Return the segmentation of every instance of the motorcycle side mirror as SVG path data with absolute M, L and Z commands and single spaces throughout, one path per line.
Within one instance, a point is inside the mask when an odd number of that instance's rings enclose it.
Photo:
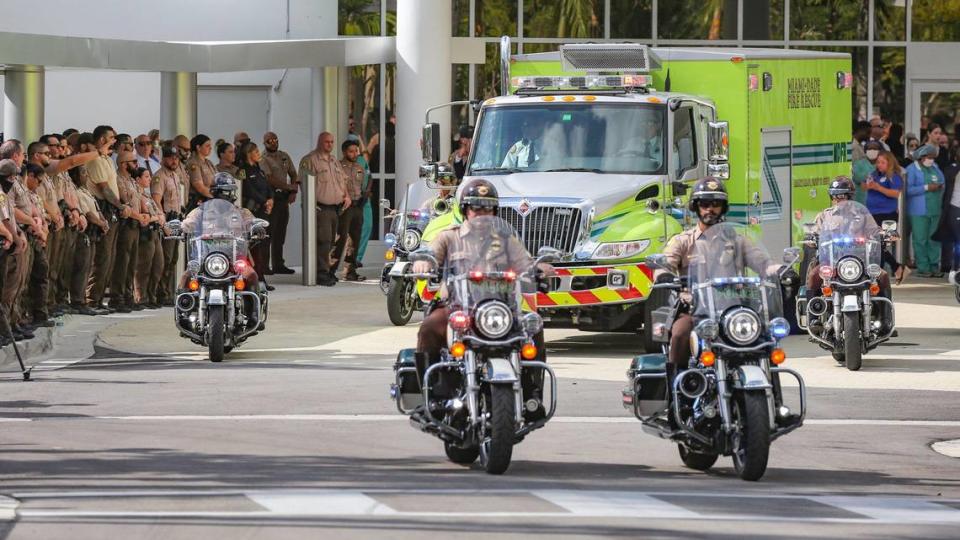
M 380 199 L 379 204 L 380 209 L 385 213 L 392 212 L 393 210 L 390 205 L 391 205 L 391 201 L 389 199 L 383 198 L 384 199 Z
M 800 248 L 794 247 L 786 247 L 783 252 L 783 262 L 787 265 L 793 265 L 800 258 L 801 252 Z
M 892 220 L 884 220 L 881 225 L 883 231 L 887 233 L 892 233 L 898 231 L 898 225 L 896 221 Z
M 658 268 L 662 269 L 667 268 L 667 259 L 666 255 L 662 254 L 655 254 L 649 255 L 645 258 L 645 263 L 649 266 L 653 268 Z

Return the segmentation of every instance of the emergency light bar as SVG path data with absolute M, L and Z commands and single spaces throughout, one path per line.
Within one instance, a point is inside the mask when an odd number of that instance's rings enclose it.
M 520 76 L 511 78 L 512 86 L 518 89 L 542 89 L 546 88 L 567 89 L 609 89 L 632 88 L 645 88 L 652 86 L 653 80 L 651 75 L 588 75 L 584 76 Z

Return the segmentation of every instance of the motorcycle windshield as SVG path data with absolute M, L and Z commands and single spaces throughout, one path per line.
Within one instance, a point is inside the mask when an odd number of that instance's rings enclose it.
M 823 218 L 820 227 L 818 258 L 821 264 L 836 267 L 843 258 L 854 257 L 865 265 L 880 264 L 881 252 L 880 229 L 867 208 L 861 204 L 854 201 L 846 201 L 835 207 L 831 213 Z
M 482 216 L 471 219 L 453 232 L 457 235 L 447 246 L 444 277 L 451 305 L 456 309 L 467 309 L 489 300 L 500 300 L 518 311 L 520 307 L 521 282 L 529 282 L 533 260 L 516 238 L 514 230 L 507 222 L 497 216 Z
M 689 266 L 689 288 L 693 297 L 694 318 L 698 320 L 709 318 L 719 321 L 728 312 L 736 308 L 747 308 L 755 312 L 764 323 L 774 318 L 783 316 L 782 300 L 777 279 L 776 266 L 762 244 L 755 243 L 739 234 L 732 224 L 721 223 L 706 230 L 695 243 Z
M 219 199 L 213 199 L 202 204 L 198 209 L 201 214 L 196 229 L 188 236 L 188 260 L 202 262 L 210 253 L 217 252 L 222 253 L 234 260 L 239 256 L 247 254 L 247 233 L 243 215 L 237 207 L 228 201 Z

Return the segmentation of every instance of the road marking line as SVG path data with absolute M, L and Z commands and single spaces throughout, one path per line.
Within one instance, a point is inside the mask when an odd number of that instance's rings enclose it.
M 12 521 L 16 519 L 17 515 L 17 509 L 20 503 L 16 499 L 9 497 L 0 495 L 0 521 Z
M 924 501 L 899 498 L 877 497 L 825 496 L 812 499 L 848 511 L 867 516 L 876 520 L 886 522 L 911 522 L 918 523 L 943 522 L 960 523 L 960 511 L 934 503 Z
M 396 514 L 397 511 L 371 497 L 359 492 L 343 491 L 339 492 L 333 491 L 324 492 L 312 491 L 304 491 L 289 493 L 247 493 L 247 498 L 267 509 L 271 512 L 287 515 L 375 515 Z
M 696 513 L 647 495 L 626 492 L 606 491 L 576 491 L 545 490 L 530 492 L 534 495 L 565 509 L 572 514 L 580 516 L 605 517 L 615 517 L 628 516 L 632 517 L 691 518 L 701 517 Z
M 953 440 L 943 441 L 934 443 L 931 447 L 934 451 L 945 456 L 955 458 L 960 458 L 960 439 L 955 439 Z

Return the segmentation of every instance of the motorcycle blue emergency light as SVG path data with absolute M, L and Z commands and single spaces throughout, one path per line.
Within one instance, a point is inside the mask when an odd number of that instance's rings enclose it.
M 770 322 L 770 329 L 771 333 L 775 338 L 780 339 L 787 337 L 790 332 L 790 326 L 787 320 L 781 317 L 777 317 Z

